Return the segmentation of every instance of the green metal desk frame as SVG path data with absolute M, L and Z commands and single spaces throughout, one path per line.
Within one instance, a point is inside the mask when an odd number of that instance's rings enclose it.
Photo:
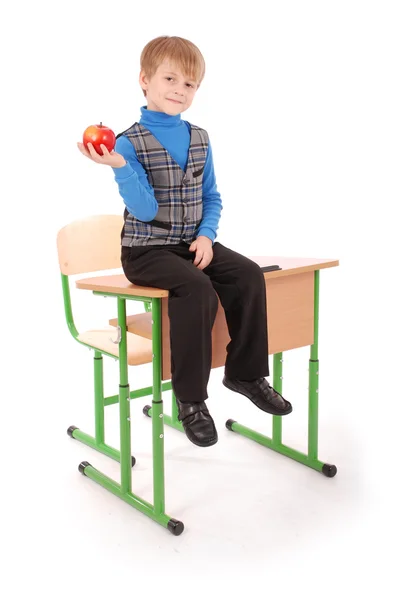
M 176 535 L 181 535 L 185 524 L 165 513 L 164 438 L 164 424 L 183 432 L 183 428 L 177 417 L 178 410 L 171 382 L 162 382 L 161 298 L 154 298 L 94 291 L 95 295 L 114 296 L 117 300 L 118 323 L 121 333 L 119 348 L 119 394 L 105 398 L 103 388 L 103 354 L 116 359 L 114 355 L 85 344 L 94 350 L 95 437 L 90 436 L 74 426 L 67 428 L 68 435 L 119 462 L 121 471 L 120 483 L 110 478 L 85 461 L 80 463 L 79 471 L 102 486 Z M 308 438 L 308 453 L 304 454 L 282 443 L 282 416 L 272 416 L 272 438 L 265 436 L 231 419 L 227 420 L 226 425 L 228 429 L 316 470 L 328 477 L 334 477 L 337 471 L 336 466 L 318 460 L 318 390 L 319 372 L 318 344 L 319 298 L 319 270 L 314 270 L 314 341 L 310 348 L 309 371 Z M 152 313 L 152 344 L 153 386 L 130 391 L 128 379 L 126 308 L 126 300 L 143 301 L 146 311 Z M 143 411 L 152 421 L 153 477 L 153 505 L 132 492 L 132 467 L 136 464 L 131 452 L 130 399 L 152 396 L 152 405 L 146 405 Z M 104 407 L 119 403 L 120 427 L 120 449 L 115 449 L 105 443 Z M 78 333 L 73 319 L 68 275 L 61 274 L 66 321 L 71 333 L 78 342 Z M 283 353 L 273 354 L 273 386 L 278 392 L 282 392 Z M 172 390 L 171 415 L 164 414 L 162 392 Z

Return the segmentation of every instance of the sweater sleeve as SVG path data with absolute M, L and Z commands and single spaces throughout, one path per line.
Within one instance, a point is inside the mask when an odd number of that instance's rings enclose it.
M 128 211 L 135 217 L 142 221 L 150 221 L 154 219 L 158 211 L 158 204 L 154 194 L 154 189 L 149 185 L 147 174 L 138 159 L 134 147 L 126 137 L 123 135 L 116 139 L 115 151 L 125 157 L 126 163 L 123 167 L 117 168 L 112 168 L 115 176 L 115 180 L 118 186 L 119 192 Z
M 197 237 L 202 235 L 210 238 L 213 243 L 216 237 L 222 208 L 222 203 L 220 194 L 217 189 L 216 179 L 214 169 L 212 149 L 209 141 L 208 150 L 205 165 L 202 184 L 203 216 L 198 230 Z

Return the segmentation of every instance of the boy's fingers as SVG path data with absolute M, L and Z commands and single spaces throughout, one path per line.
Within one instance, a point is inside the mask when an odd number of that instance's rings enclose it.
M 207 267 L 210 263 L 213 257 L 214 256 L 211 256 L 206 253 L 203 256 L 203 258 L 199 266 L 202 270 Z
M 195 266 L 199 266 L 203 258 L 203 253 L 201 251 L 197 251 L 196 253 L 195 262 L 194 260 Z
M 199 268 L 202 270 L 203 270 L 210 264 L 213 257 L 207 257 L 206 254 L 205 254 L 199 266 L 197 267 Z
M 202 270 L 207 266 L 207 262 L 208 263 L 206 254 L 204 254 L 201 261 L 200 262 L 198 266 L 199 269 Z
M 88 149 L 92 158 L 96 161 L 100 160 L 99 159 L 99 155 L 96 151 L 92 143 L 88 142 Z
M 104 154 L 99 154 L 96 150 L 91 142 L 87 143 L 88 148 L 86 148 L 84 144 L 80 142 L 77 142 L 77 146 L 81 153 L 87 157 L 95 162 L 104 164 L 108 164 L 106 161 L 110 159 L 111 155 L 106 146 L 102 143 L 100 146 Z
M 87 149 L 86 149 L 82 143 L 77 143 L 78 148 L 83 155 L 89 158 L 91 158 L 91 156 Z

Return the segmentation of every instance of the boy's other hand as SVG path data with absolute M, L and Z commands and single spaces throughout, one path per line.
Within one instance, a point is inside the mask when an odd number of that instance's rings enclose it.
M 122 167 L 126 164 L 126 160 L 124 158 L 121 154 L 115 152 L 114 150 L 110 153 L 104 144 L 99 145 L 103 151 L 103 155 L 98 154 L 93 146 L 93 144 L 89 142 L 88 145 L 88 151 L 85 147 L 83 143 L 77 142 L 78 148 L 82 154 L 91 160 L 97 163 L 106 165 L 110 166 L 114 168 L 118 168 Z
M 211 239 L 206 236 L 200 236 L 195 240 L 194 240 L 189 248 L 189 251 L 196 251 L 196 254 L 193 263 L 196 267 L 202 270 L 208 266 L 213 258 L 213 254 L 212 243 Z

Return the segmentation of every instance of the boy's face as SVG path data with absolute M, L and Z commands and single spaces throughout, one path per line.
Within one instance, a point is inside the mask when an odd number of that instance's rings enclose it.
M 188 109 L 191 105 L 198 87 L 197 82 L 187 77 L 180 71 L 176 65 L 166 60 L 160 66 L 150 80 L 143 71 L 141 71 L 139 81 L 142 89 L 146 90 L 147 109 L 166 113 L 170 115 L 176 115 L 183 112 Z

